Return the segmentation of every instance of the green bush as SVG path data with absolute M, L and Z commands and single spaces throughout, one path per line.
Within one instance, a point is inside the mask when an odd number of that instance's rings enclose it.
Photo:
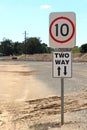
M 72 53 L 79 53 L 80 51 L 79 47 L 78 46 L 74 46 L 76 47 L 72 48 Z
M 87 43 L 82 45 L 81 44 L 80 51 L 82 53 L 87 53 Z

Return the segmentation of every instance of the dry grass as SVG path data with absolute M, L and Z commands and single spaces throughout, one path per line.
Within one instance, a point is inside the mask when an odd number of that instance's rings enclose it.
M 0 57 L 1 60 L 12 60 L 10 59 L 17 60 L 26 60 L 24 59 L 31 61 L 51 61 L 52 59 L 52 54 L 34 54 L 32 55 L 24 55 L 16 56 L 16 58 L 12 58 L 15 56 L 5 56 L 7 57 L 3 56 L 5 57 Z M 87 61 L 87 53 L 83 54 L 79 53 L 73 53 L 72 56 L 73 61 Z

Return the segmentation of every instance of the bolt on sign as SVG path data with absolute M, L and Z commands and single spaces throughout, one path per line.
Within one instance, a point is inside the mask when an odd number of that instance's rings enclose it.
M 72 77 L 72 75 L 71 71 L 72 73 L 71 68 L 72 68 L 71 61 L 71 52 L 53 52 L 53 64 L 52 69 L 53 67 L 52 72 L 53 77 L 63 77 L 61 78 L 68 77 Z
M 76 40 L 76 35 L 75 37 L 76 30 L 76 26 L 75 28 L 76 24 L 76 17 L 74 12 L 53 12 L 55 13 L 51 13 L 49 17 L 49 43 L 50 47 L 55 48 L 72 48 L 75 46 Z

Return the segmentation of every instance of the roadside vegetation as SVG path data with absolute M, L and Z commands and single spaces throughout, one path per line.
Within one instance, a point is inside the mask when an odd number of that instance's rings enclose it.
M 82 44 L 80 47 L 76 46 L 73 48 L 72 47 L 72 52 L 75 53 L 87 53 L 87 42 L 86 44 Z
M 12 42 L 12 40 L 6 39 L 3 41 L 1 41 L 0 46 L 0 55 L 6 56 L 13 55 L 29 54 L 44 53 L 51 53 L 52 49 L 51 48 L 47 46 L 48 45 L 44 43 L 40 43 L 43 42 L 39 39 L 41 38 L 32 37 L 31 38 L 27 38 L 26 41 L 20 42 L 16 41 L 18 42 Z
M 46 53 L 50 53 L 54 50 L 52 48 L 48 47 L 46 43 L 41 43 L 43 42 L 39 39 L 41 38 L 33 37 L 29 37 L 31 38 L 27 38 L 25 41 L 21 42 L 16 41 L 18 42 L 12 42 L 12 40 L 6 39 L 2 41 L 1 40 L 0 47 L 0 56 L 6 56 L 15 55 L 30 54 L 39 54 Z M 72 47 L 72 52 L 75 53 L 87 53 L 87 42 L 86 44 L 82 44 L 81 47 L 75 46 L 73 49 Z

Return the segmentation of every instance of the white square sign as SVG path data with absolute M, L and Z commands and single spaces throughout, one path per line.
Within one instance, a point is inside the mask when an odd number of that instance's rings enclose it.
M 55 48 L 73 48 L 75 46 L 76 42 L 76 16 L 74 12 L 54 12 L 56 13 L 51 13 L 49 17 L 49 43 L 50 47 Z
M 52 73 L 53 77 L 63 77 L 61 78 L 66 77 L 72 77 L 72 73 L 71 68 L 72 70 L 71 57 L 71 52 L 53 52 L 53 60 Z

